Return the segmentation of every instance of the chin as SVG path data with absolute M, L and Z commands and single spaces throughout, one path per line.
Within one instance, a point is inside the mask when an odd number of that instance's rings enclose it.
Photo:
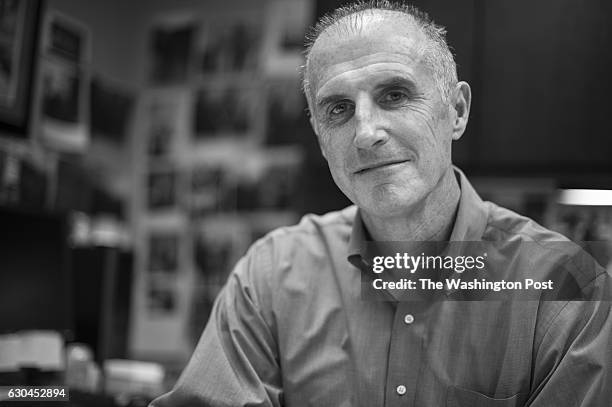
M 347 184 L 336 183 L 340 186 L 348 186 L 348 188 L 340 188 L 350 200 L 364 211 L 374 216 L 383 218 L 390 217 L 404 216 L 420 203 L 424 201 L 431 189 L 425 180 L 419 177 L 408 177 L 404 175 L 403 177 L 398 177 L 394 179 L 387 179 L 383 181 L 377 181 L 361 182 L 352 184 L 346 183 Z
M 362 205 L 358 204 L 363 210 L 374 216 L 381 218 L 389 218 L 407 216 L 410 210 L 420 203 L 422 194 L 407 188 L 401 191 L 394 191 L 394 193 L 378 193 L 372 194 L 370 198 Z

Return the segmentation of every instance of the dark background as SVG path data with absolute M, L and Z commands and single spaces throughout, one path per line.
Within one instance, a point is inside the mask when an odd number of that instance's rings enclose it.
M 458 1 L 418 0 L 410 3 L 429 13 L 435 22 L 448 28 L 447 39 L 455 54 L 460 80 L 465 80 L 472 86 L 473 100 L 469 124 L 463 137 L 454 147 L 455 162 L 469 174 L 493 176 L 497 175 L 552 176 L 561 184 L 588 187 L 609 187 L 612 183 L 609 175 L 612 171 L 612 140 L 609 123 L 612 106 L 610 95 L 612 91 L 612 55 L 608 50 L 612 48 L 612 3 L 598 0 L 573 1 L 567 0 L 511 1 L 462 0 Z M 322 15 L 347 1 L 318 1 L 316 15 Z

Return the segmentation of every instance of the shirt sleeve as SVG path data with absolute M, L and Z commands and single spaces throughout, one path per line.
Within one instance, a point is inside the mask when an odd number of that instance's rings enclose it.
M 151 403 L 150 407 L 193 407 L 204 406 L 208 407 L 235 406 L 282 406 L 281 376 L 278 361 L 278 353 L 275 338 L 261 308 L 268 299 L 262 299 L 262 290 L 266 285 L 263 278 L 267 271 L 259 268 L 271 266 L 269 261 L 261 261 L 262 250 L 257 251 L 255 247 L 236 266 L 215 302 L 209 320 L 191 359 L 172 390 Z
M 596 283 L 600 286 L 597 294 L 605 300 L 597 301 L 570 301 L 557 308 L 556 314 L 550 321 L 535 354 L 535 368 L 533 372 L 533 391 L 526 406 L 533 407 L 563 406 L 582 407 L 597 407 L 608 405 L 612 399 L 612 302 L 610 302 L 610 275 L 601 275 Z

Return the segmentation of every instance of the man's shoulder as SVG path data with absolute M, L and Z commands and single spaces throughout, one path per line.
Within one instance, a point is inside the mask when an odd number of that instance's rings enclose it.
M 591 285 L 606 272 L 589 253 L 579 244 L 558 233 L 544 227 L 528 217 L 522 216 L 510 210 L 488 202 L 489 212 L 487 227 L 483 236 L 483 241 L 490 241 L 501 252 L 512 254 L 515 264 L 531 277 L 552 278 L 567 284 L 575 284 L 577 289 L 582 289 Z
M 336 258 L 347 251 L 348 243 L 356 213 L 356 206 L 347 208 L 322 215 L 309 214 L 302 217 L 301 221 L 297 225 L 281 227 L 270 232 L 255 242 L 251 246 L 235 268 L 233 273 L 244 284 L 252 285 L 257 292 L 276 292 L 281 285 L 289 286 L 299 281 L 308 280 L 310 272 L 321 272 L 332 269 L 331 265 Z M 261 294 L 262 298 L 267 295 Z
M 310 214 L 304 215 L 298 223 L 294 225 L 281 227 L 271 231 L 252 244 L 247 253 L 246 257 L 258 260 L 262 260 L 273 265 L 292 263 L 316 257 L 323 257 L 329 254 L 330 250 L 337 251 L 346 250 L 357 210 L 356 206 L 350 206 L 341 210 L 331 212 L 321 215 Z
M 483 240 L 488 241 L 506 241 L 516 239 L 523 241 L 552 242 L 571 242 L 568 238 L 561 234 L 546 228 L 530 218 L 519 214 L 511 210 L 487 201 L 484 205 L 487 205 L 488 213 L 487 225 L 483 236 Z
M 280 227 L 270 232 L 260 239 L 254 245 L 255 247 L 266 244 L 280 244 L 303 243 L 308 240 L 314 243 L 324 236 L 331 236 L 338 239 L 347 239 L 351 232 L 357 209 L 356 206 L 352 205 L 341 210 L 329 212 L 323 215 L 307 214 L 302 217 L 299 223 L 289 226 Z

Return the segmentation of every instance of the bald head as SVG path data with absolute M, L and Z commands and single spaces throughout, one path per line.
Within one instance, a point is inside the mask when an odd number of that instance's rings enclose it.
M 303 68 L 302 75 L 304 92 L 310 106 L 312 101 L 316 87 L 315 79 L 317 70 L 326 63 L 325 49 L 327 44 L 342 40 L 367 41 L 367 34 L 372 33 L 379 34 L 386 31 L 391 34 L 404 36 L 415 43 L 415 48 L 419 49 L 419 57 L 427 66 L 430 70 L 441 97 L 448 101 L 449 96 L 457 81 L 456 65 L 445 39 L 445 29 L 433 23 L 426 14 L 412 6 L 379 0 L 359 3 L 337 9 L 332 13 L 321 18 L 308 35 L 306 43 L 306 63 Z

